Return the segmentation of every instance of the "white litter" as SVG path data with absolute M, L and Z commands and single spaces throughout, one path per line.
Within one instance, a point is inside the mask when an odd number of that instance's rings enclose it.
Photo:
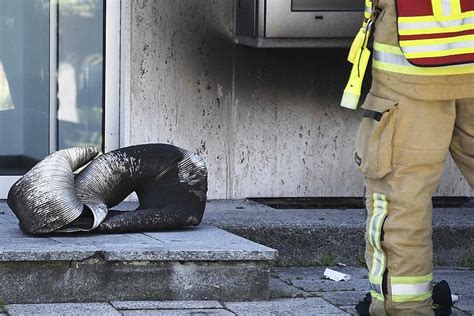
M 451 297 L 452 297 L 452 301 L 453 303 L 457 303 L 459 300 L 459 296 L 454 294 L 452 294 Z
M 326 268 L 324 272 L 324 276 L 327 278 L 328 278 L 337 282 L 340 281 L 348 281 L 350 280 L 350 276 L 346 274 L 340 272 L 327 268 Z

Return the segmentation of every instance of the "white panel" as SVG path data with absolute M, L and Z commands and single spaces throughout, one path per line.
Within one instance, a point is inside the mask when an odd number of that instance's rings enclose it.
M 105 133 L 105 151 L 107 152 L 115 149 L 119 147 L 119 143 L 120 97 L 120 15 L 121 4 L 119 0 L 106 0 L 106 7 L 105 54 L 105 125 L 104 129 Z

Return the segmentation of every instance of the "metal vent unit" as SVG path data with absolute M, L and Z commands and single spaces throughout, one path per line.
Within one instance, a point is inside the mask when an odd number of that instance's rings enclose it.
M 281 47 L 348 47 L 361 25 L 363 19 L 365 0 L 235 0 L 235 43 L 260 48 Z

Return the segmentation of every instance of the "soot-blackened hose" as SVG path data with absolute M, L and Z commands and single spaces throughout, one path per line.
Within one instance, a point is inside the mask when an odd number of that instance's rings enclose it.
M 146 144 L 119 149 L 97 157 L 98 151 L 91 147 L 80 147 L 59 151 L 49 156 L 39 163 L 12 186 L 8 196 L 8 204 L 20 220 L 20 225 L 23 230 L 31 234 L 95 230 L 105 232 L 128 232 L 167 229 L 200 224 L 206 204 L 207 184 L 207 171 L 204 161 L 194 153 L 167 144 Z M 121 202 L 132 192 L 136 192 L 140 206 L 134 211 L 108 211 L 114 206 Z M 74 177 L 73 172 L 90 161 L 90 163 Z

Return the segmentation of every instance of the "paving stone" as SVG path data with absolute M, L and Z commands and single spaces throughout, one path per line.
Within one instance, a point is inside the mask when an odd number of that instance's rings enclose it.
M 357 315 L 357 316 L 359 315 L 355 308 L 355 306 L 340 306 L 339 308 L 345 311 L 351 315 Z
M 442 280 L 446 280 L 449 284 L 452 292 L 459 295 L 460 299 L 458 303 L 454 304 L 456 308 L 474 315 L 474 272 L 468 268 L 452 267 L 439 267 L 434 270 L 434 281 L 438 282 Z
M 364 268 L 346 267 L 329 267 L 332 269 L 350 275 L 351 279 L 348 281 L 341 281 L 337 282 L 324 278 L 323 274 L 326 267 L 314 267 L 298 268 L 274 268 L 273 270 L 279 277 L 283 281 L 307 292 L 321 292 L 344 291 L 357 291 L 368 292 L 369 290 L 367 276 L 367 272 Z
M 270 298 L 274 299 L 279 298 L 290 298 L 303 297 L 307 297 L 311 294 L 305 292 L 290 285 L 280 280 L 275 278 L 271 278 L 270 281 Z
M 234 315 L 234 314 L 224 309 L 185 309 L 183 310 L 142 310 L 122 311 L 122 315 L 129 316 L 151 316 L 155 315 L 164 316 L 176 316 L 199 315 L 207 315 L 228 316 Z
M 310 268 L 273 268 L 273 274 L 278 276 L 280 280 L 284 281 L 288 284 L 310 293 L 310 294 L 319 296 L 338 306 L 350 305 L 354 305 L 363 298 L 368 291 L 368 287 L 365 269 L 349 267 L 334 267 L 334 269 L 351 275 L 351 281 L 345 282 L 336 282 L 322 278 L 325 267 L 314 267 Z M 460 296 L 460 301 L 456 304 L 456 308 L 470 314 L 474 314 L 474 271 L 469 270 L 469 268 L 449 267 L 436 267 L 434 271 L 434 279 L 436 283 L 442 280 L 447 280 L 451 287 L 453 292 Z
M 99 315 L 108 316 L 119 315 L 121 314 L 109 304 L 105 303 L 85 303 L 81 304 L 75 303 L 65 303 L 61 304 L 23 304 L 7 305 L 6 308 L 8 314 L 13 316 L 18 315 L 26 316 L 29 315 L 47 316 L 54 315 Z
M 474 314 L 472 313 L 467 313 L 462 311 L 455 308 L 454 309 L 453 307 L 451 316 L 471 316 Z
M 363 299 L 368 291 L 330 291 L 326 292 L 315 292 L 314 294 L 325 299 L 327 301 L 337 306 L 353 305 L 354 306 Z
M 258 302 L 256 302 L 223 303 L 225 307 L 238 315 L 297 315 L 348 315 L 346 312 L 332 305 L 320 298 L 296 298 L 294 299 L 287 299 Z
M 160 309 L 216 309 L 223 308 L 222 304 L 217 301 L 112 301 L 111 303 L 116 309 L 125 310 L 137 310 Z

